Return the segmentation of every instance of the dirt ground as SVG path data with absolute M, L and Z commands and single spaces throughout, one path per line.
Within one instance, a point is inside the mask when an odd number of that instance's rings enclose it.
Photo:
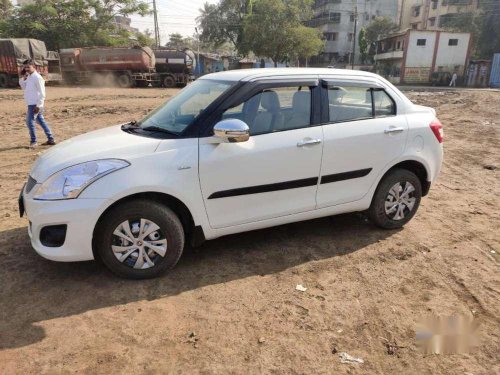
M 21 90 L 4 90 L 0 92 L 0 234 L 0 374 L 78 373 L 283 374 L 462 374 L 475 375 L 500 373 L 500 282 L 499 273 L 500 231 L 500 169 L 489 170 L 484 165 L 500 166 L 500 91 L 487 90 L 476 91 L 450 90 L 407 93 L 414 102 L 435 107 L 445 127 L 445 163 L 439 179 L 422 203 L 418 214 L 403 230 L 387 231 L 376 229 L 359 213 L 299 223 L 217 239 L 187 253 L 173 272 L 156 280 L 130 281 L 118 279 L 96 262 L 64 264 L 44 260 L 30 248 L 26 218 L 18 218 L 17 197 L 33 161 L 44 149 L 28 150 L 28 133 L 23 121 L 24 109 Z M 98 128 L 138 118 L 173 94 L 175 90 L 149 89 L 113 89 L 49 87 L 46 117 L 59 141 Z M 468 354 L 424 355 L 417 346 L 415 335 L 418 321 L 428 314 L 451 315 L 458 312 L 479 322 L 478 343 Z M 340 351 L 364 359 L 362 364 L 341 364 Z M 294 289 L 298 283 L 308 288 L 304 293 Z M 399 348 L 389 348 L 387 342 L 396 342 Z

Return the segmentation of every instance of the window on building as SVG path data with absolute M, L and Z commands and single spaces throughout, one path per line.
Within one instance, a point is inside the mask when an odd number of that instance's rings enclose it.
M 401 49 L 401 41 L 399 41 L 398 40 L 396 49 L 399 50 Z
M 329 20 L 332 22 L 336 23 L 340 23 L 341 17 L 341 13 L 330 13 L 329 16 Z
M 458 46 L 458 39 L 449 39 L 448 45 L 451 46 Z
M 430 27 L 434 27 L 436 23 L 436 19 L 434 16 L 433 18 L 429 18 L 429 25 Z
M 417 46 L 425 46 L 426 44 L 426 39 L 417 39 Z
M 353 33 L 348 33 L 347 38 L 349 42 L 352 42 L 354 35 Z
M 432 9 L 437 9 L 438 4 L 438 0 L 432 0 Z
M 413 9 L 413 17 L 419 17 L 420 15 L 421 6 L 415 6 Z
M 369 21 L 370 17 L 369 14 L 365 14 L 365 20 L 368 21 Z
M 350 22 L 354 22 L 355 20 L 355 15 L 354 14 L 350 14 Z
M 418 28 L 418 23 L 413 23 L 412 25 L 411 23 L 411 27 L 413 30 L 417 30 Z
M 222 118 L 236 118 L 245 121 L 249 127 L 251 135 L 256 135 L 302 128 L 310 126 L 311 120 L 311 92 L 309 87 L 297 86 L 291 87 L 280 87 L 267 89 L 255 95 L 244 103 L 241 104 L 224 112 Z
M 336 41 L 338 37 L 338 33 L 336 32 L 325 32 L 324 34 L 323 32 L 324 39 L 328 41 Z

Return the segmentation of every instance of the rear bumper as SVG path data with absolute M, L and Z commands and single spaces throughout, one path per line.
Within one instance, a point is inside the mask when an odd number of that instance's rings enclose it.
M 30 224 L 28 230 L 32 245 L 36 252 L 43 257 L 50 260 L 66 262 L 79 261 L 85 261 L 94 259 L 92 248 L 92 240 L 94 228 L 97 221 L 104 210 L 111 204 L 111 200 L 101 199 L 75 199 L 56 201 L 41 201 L 23 197 L 23 201 Z M 66 230 L 63 242 L 61 246 L 44 246 L 40 238 L 43 228 L 53 228 L 55 225 L 60 227 L 65 226 Z

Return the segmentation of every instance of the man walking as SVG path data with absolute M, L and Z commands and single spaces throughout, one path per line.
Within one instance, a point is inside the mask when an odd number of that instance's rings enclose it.
M 56 143 L 51 131 L 42 114 L 46 95 L 45 92 L 45 82 L 43 78 L 36 70 L 35 62 L 32 60 L 26 60 L 24 63 L 23 76 L 20 78 L 19 83 L 24 92 L 24 98 L 28 108 L 26 118 L 26 122 L 31 138 L 30 147 L 33 148 L 37 146 L 36 130 L 35 125 L 35 119 L 43 129 L 48 139 L 49 140 L 42 145 L 55 145 Z
M 458 77 L 456 72 L 454 72 L 451 79 L 449 86 L 450 87 L 456 87 L 456 82 Z

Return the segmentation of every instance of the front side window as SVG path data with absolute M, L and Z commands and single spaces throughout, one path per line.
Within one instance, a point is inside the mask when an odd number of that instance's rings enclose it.
M 143 130 L 162 131 L 178 135 L 184 131 L 188 126 L 192 124 L 195 120 L 205 109 L 225 92 L 236 83 L 204 79 L 200 79 L 190 84 L 179 93 L 145 117 L 138 124 Z
M 282 87 L 270 88 L 263 90 L 237 106 L 224 111 L 222 119 L 235 118 L 242 120 L 249 126 L 251 135 L 256 135 L 301 128 L 310 126 L 311 122 L 311 91 L 309 87 L 305 86 L 293 86 L 289 87 Z

